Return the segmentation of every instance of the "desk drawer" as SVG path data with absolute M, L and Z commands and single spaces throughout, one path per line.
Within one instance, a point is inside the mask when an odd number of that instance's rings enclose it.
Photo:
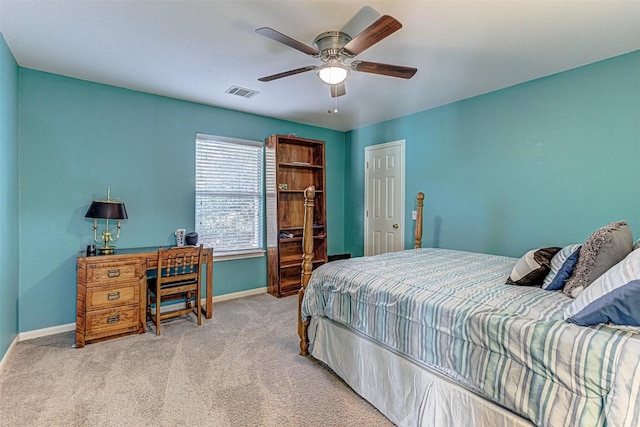
M 98 310 L 86 313 L 86 335 L 97 335 L 103 332 L 113 331 L 117 333 L 118 330 L 136 329 L 138 328 L 140 308 L 138 305 L 126 306 L 109 309 Z
M 122 262 L 99 263 L 87 265 L 87 279 L 86 286 L 95 286 L 106 283 L 121 282 L 125 280 L 138 280 L 141 276 L 141 264 L 136 261 L 120 261 Z
M 92 310 L 102 308 L 109 308 L 123 305 L 138 304 L 140 296 L 140 286 L 138 282 L 132 282 L 132 283 L 115 286 L 105 287 L 95 287 L 87 288 L 86 301 L 86 310 Z

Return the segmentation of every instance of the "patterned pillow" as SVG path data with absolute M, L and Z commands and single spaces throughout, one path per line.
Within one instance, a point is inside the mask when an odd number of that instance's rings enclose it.
M 578 296 L 564 311 L 565 320 L 585 326 L 609 322 L 616 325 L 640 326 L 640 310 L 636 309 L 640 306 L 640 250 L 635 250 L 597 279 Z
M 631 231 L 626 221 L 619 221 L 610 224 L 595 231 L 591 235 L 582 246 L 578 259 L 570 278 L 566 282 L 564 288 L 564 292 L 568 295 L 574 298 L 584 289 L 605 272 L 623 259 L 631 252 L 633 244 Z
M 529 251 L 520 259 L 516 263 L 510 275 L 507 279 L 506 284 L 528 286 L 541 286 L 544 279 L 550 269 L 551 258 L 562 249 L 558 247 L 551 247 L 549 248 L 543 248 Z
M 570 276 L 578 259 L 581 245 L 579 244 L 574 244 L 566 246 L 552 258 L 550 266 L 550 271 L 545 278 L 542 285 L 542 289 L 549 290 L 557 290 L 562 289 L 566 281 Z

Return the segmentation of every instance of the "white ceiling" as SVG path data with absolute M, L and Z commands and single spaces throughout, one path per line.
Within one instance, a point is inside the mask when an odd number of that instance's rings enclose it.
M 640 1 L 607 0 L 591 1 L 562 0 L 388 1 L 269 0 L 187 1 L 122 1 L 0 0 L 0 30 L 20 66 L 185 100 L 345 131 L 460 100 L 640 49 Z M 375 20 L 379 13 L 392 15 L 403 24 L 403 28 L 359 55 L 356 59 L 417 67 L 419 72 L 410 80 L 353 72 L 346 82 L 347 94 L 338 99 L 339 114 L 327 113 L 335 107 L 328 88 L 312 71 L 266 83 L 257 81 L 259 77 L 309 65 L 318 65 L 321 61 L 254 33 L 256 28 L 268 26 L 309 45 L 323 31 L 344 29 L 355 34 Z M 232 84 L 261 92 L 249 100 L 225 93 Z

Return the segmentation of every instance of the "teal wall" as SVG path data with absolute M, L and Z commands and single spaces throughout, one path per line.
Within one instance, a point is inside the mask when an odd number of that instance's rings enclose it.
M 6 209 L 0 220 L 0 317 L 0 355 L 19 331 L 28 331 L 75 322 L 75 254 L 92 241 L 92 223 L 83 216 L 92 198 L 102 198 L 110 185 L 113 196 L 126 202 L 130 218 L 123 225 L 120 247 L 152 246 L 172 243 L 175 227 L 194 228 L 194 140 L 196 132 L 258 140 L 274 133 L 293 133 L 326 141 L 329 253 L 363 254 L 364 154 L 365 146 L 401 139 L 406 139 L 406 200 L 407 224 L 417 191 L 426 192 L 424 246 L 446 247 L 518 256 L 530 248 L 583 241 L 593 229 L 617 219 L 627 219 L 635 230 L 640 230 L 640 186 L 635 172 L 640 159 L 640 51 L 485 95 L 345 133 L 141 93 L 17 67 L 3 40 L 0 44 L 0 117 L 1 209 Z M 217 262 L 214 266 L 214 294 L 221 295 L 265 286 L 265 258 Z M 404 241 L 411 245 L 413 229 L 408 227 Z
M 19 260 L 18 256 L 19 234 L 18 230 L 19 220 L 19 197 L 18 152 L 18 66 L 3 37 L 0 32 L 0 359 L 2 359 L 18 332 Z
M 166 245 L 174 242 L 174 228 L 194 229 L 194 194 L 195 136 L 196 132 L 261 141 L 272 133 L 292 133 L 326 141 L 329 252 L 344 252 L 344 133 L 157 96 L 20 68 L 20 255 L 19 330 L 27 331 L 74 322 L 76 282 L 75 256 L 93 241 L 92 222 L 83 217 L 92 199 L 105 197 L 107 186 L 111 187 L 111 195 L 126 202 L 129 219 L 123 222 L 121 237 L 116 245 L 122 247 Z M 214 266 L 214 294 L 218 295 L 266 286 L 266 262 L 264 258 L 216 262 Z
M 410 247 L 413 241 L 410 214 L 415 207 L 415 194 L 421 190 L 426 194 L 423 245 L 518 256 L 530 249 L 542 246 L 555 246 L 584 241 L 594 229 L 619 219 L 628 219 L 637 239 L 640 235 L 640 181 L 638 175 L 640 160 L 640 50 L 632 53 L 452 104 L 351 131 L 347 135 L 346 163 L 348 168 L 345 175 L 348 193 L 354 195 L 345 206 L 346 249 L 355 255 L 363 255 L 364 150 L 366 146 L 402 139 L 406 139 L 406 209 L 407 215 L 406 246 Z

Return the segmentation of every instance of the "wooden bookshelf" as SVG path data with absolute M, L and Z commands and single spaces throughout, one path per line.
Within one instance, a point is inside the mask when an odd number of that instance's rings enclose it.
M 304 217 L 304 189 L 313 185 L 316 190 L 314 217 L 314 251 L 313 262 L 314 268 L 327 262 L 327 239 L 325 197 L 325 161 L 323 141 L 301 138 L 289 135 L 272 135 L 266 139 L 265 160 L 267 199 L 267 240 L 268 292 L 275 296 L 280 297 L 296 294 L 301 286 L 302 236 Z

